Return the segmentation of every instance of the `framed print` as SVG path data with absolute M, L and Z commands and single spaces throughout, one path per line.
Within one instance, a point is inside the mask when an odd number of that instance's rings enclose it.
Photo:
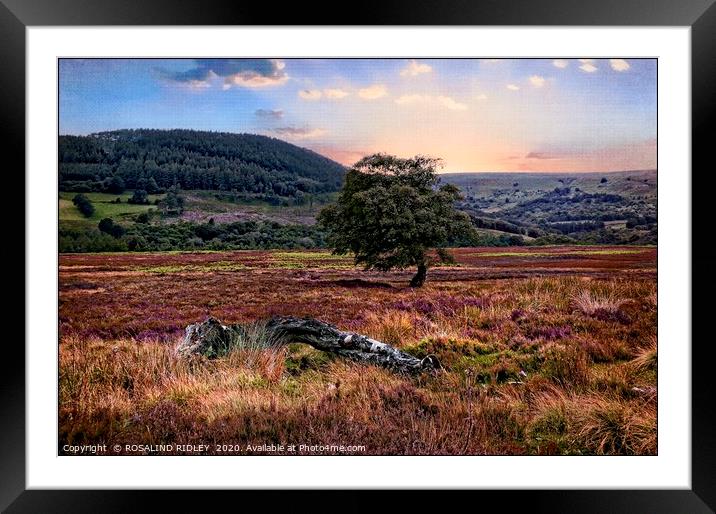
M 380 17 L 359 12 L 351 25 L 300 26 L 290 9 L 272 18 L 256 6 L 235 12 L 223 3 L 200 7 L 153 2 L 134 13 L 118 7 L 5 2 L 3 9 L 5 143 L 24 171 L 26 260 L 25 353 L 7 357 L 2 503 L 11 512 L 59 510 L 129 509 L 136 489 L 406 489 L 533 490 L 515 497 L 537 510 L 635 510 L 710 512 L 714 503 L 708 344 L 692 330 L 709 317 L 694 292 L 709 285 L 711 255 L 695 251 L 709 232 L 707 173 L 693 174 L 712 135 L 714 7 L 708 2 L 656 5 L 646 13 L 629 4 L 617 14 L 598 6 L 521 5 L 497 12 L 482 5 L 429 11 L 391 4 Z

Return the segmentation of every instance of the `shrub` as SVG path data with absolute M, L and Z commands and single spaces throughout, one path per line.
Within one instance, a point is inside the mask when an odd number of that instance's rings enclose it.
M 109 181 L 107 185 L 107 192 L 114 194 L 121 194 L 125 189 L 125 184 L 121 177 L 117 176 L 113 176 Z
M 150 204 L 147 192 L 144 190 L 139 189 L 135 190 L 131 198 L 128 199 L 128 203 L 133 204 L 144 205 L 148 205 Z
M 73 199 L 73 204 L 77 207 L 81 214 L 87 217 L 91 217 L 95 211 L 94 207 L 89 199 L 85 195 L 80 193 L 76 195 Z
M 125 232 L 124 228 L 120 225 L 115 223 L 111 218 L 103 218 L 98 224 L 98 228 L 100 231 L 110 235 L 115 238 L 121 237 Z

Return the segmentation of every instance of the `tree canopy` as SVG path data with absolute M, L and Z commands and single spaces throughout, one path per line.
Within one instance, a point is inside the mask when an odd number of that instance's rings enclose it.
M 424 283 L 430 263 L 428 251 L 436 248 L 438 257 L 446 262 L 452 258 L 444 247 L 453 239 L 474 232 L 468 216 L 456 210 L 454 204 L 460 197 L 459 188 L 448 184 L 440 185 L 436 170 L 441 164 L 439 159 L 421 156 L 406 159 L 384 154 L 374 154 L 360 160 L 347 172 L 345 182 L 336 203 L 323 209 L 318 216 L 319 224 L 328 231 L 327 243 L 338 254 L 353 253 L 356 264 L 362 264 L 367 269 L 387 270 L 417 266 L 417 272 L 410 285 L 418 288 Z
M 337 191 L 342 184 L 344 169 L 341 165 L 314 152 L 277 139 L 258 135 L 182 130 L 159 130 L 138 129 L 105 132 L 83 136 L 59 136 L 59 190 L 81 192 L 89 191 L 119 193 L 125 189 L 141 189 L 153 194 L 174 186 L 187 190 L 213 190 L 236 191 L 258 195 L 295 198 L 307 194 L 317 194 Z

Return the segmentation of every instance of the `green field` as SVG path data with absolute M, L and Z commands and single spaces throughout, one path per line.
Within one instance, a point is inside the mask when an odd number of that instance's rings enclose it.
M 119 223 L 124 220 L 128 221 L 131 216 L 157 208 L 155 204 L 143 205 L 128 204 L 127 201 L 133 195 L 128 192 L 121 194 L 93 193 L 83 193 L 92 203 L 95 209 L 94 214 L 90 217 L 86 217 L 82 215 L 72 201 L 72 200 L 77 193 L 71 192 L 59 192 L 59 218 L 60 222 L 72 222 L 72 224 L 87 224 L 96 225 L 102 218 L 111 218 Z M 157 199 L 161 199 L 165 195 L 149 195 L 149 199 L 152 203 Z M 118 204 L 112 202 L 119 197 L 123 202 Z

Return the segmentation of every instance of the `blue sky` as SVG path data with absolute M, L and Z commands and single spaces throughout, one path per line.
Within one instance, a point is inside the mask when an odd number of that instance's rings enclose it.
M 269 135 L 312 149 L 348 165 L 366 154 L 381 151 L 403 156 L 425 154 L 443 158 L 446 171 L 608 171 L 656 168 L 656 61 L 647 59 L 569 59 L 68 59 L 60 59 L 60 134 L 83 134 L 123 128 L 183 128 Z

